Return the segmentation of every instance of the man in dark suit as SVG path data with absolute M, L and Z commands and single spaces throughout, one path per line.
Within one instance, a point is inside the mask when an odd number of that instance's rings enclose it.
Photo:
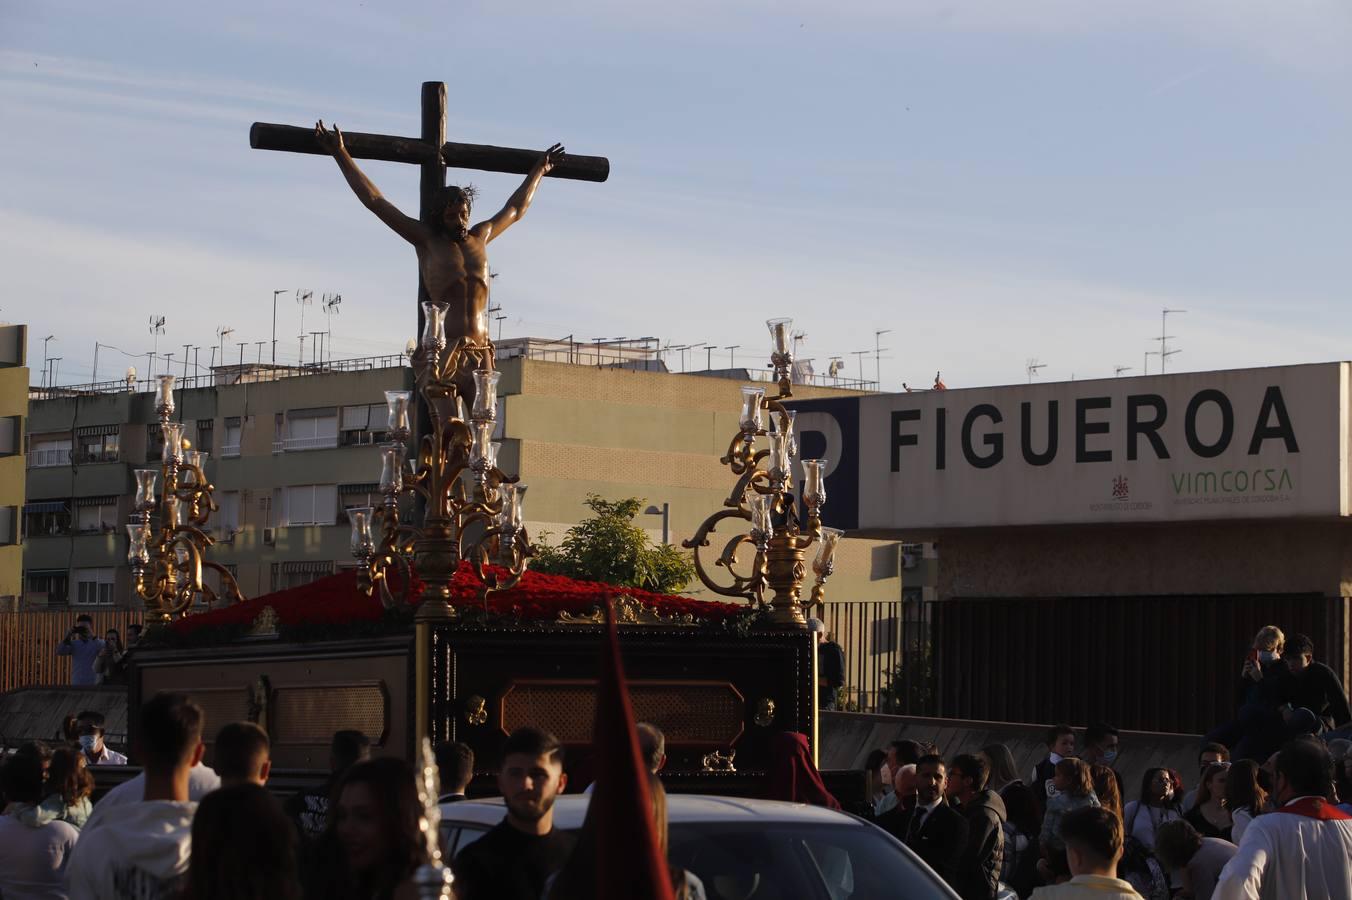
M 472 779 L 475 759 L 473 751 L 468 745 L 458 742 L 444 742 L 437 745 L 434 751 L 438 767 L 442 794 L 437 801 L 441 803 L 455 802 L 465 800 L 467 787 Z
M 897 808 L 880 818 L 876 823 L 909 847 L 951 886 L 957 886 L 959 862 L 967 841 L 969 825 L 962 815 L 947 805 L 944 797 L 947 778 L 945 763 L 939 755 L 930 754 L 920 758 L 917 764 L 917 801 L 914 807 L 906 810 Z

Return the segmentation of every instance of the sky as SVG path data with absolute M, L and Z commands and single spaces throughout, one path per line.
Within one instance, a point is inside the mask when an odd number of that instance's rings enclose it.
M 63 384 L 91 381 L 97 342 L 100 380 L 118 377 L 155 347 L 181 364 L 187 343 L 204 369 L 224 327 L 226 359 L 269 357 L 275 290 L 279 360 L 297 360 L 300 330 L 331 329 L 333 358 L 396 354 L 415 329 L 416 263 L 411 249 L 358 204 L 330 159 L 248 149 L 249 124 L 336 122 L 346 130 L 417 136 L 420 82 L 448 82 L 448 140 L 604 154 L 613 172 L 605 184 L 546 179 L 526 217 L 489 247 L 502 337 L 659 337 L 665 344 L 712 344 L 715 368 L 768 357 L 767 317 L 792 316 L 818 373 L 839 355 L 851 377 L 881 375 L 885 390 L 928 385 L 940 370 L 948 387 L 1024 382 L 1031 359 L 1043 381 L 1157 373 L 1161 310 L 1172 307 L 1170 372 L 1348 359 L 1352 120 L 1352 9 L 1344 0 L 1032 0 L 974 3 L 909 0 L 619 2 L 380 2 L 180 4 L 0 0 L 0 319 L 29 324 L 33 383 L 40 381 L 45 347 Z M 412 165 L 361 163 L 395 205 L 416 214 L 417 172 Z M 480 187 L 477 215 L 491 215 L 519 183 L 518 176 L 451 170 L 451 181 Z M 319 300 L 337 292 L 343 302 L 326 322 Z M 314 306 L 297 305 L 296 289 L 313 291 Z M 150 317 L 165 316 L 164 334 L 151 336 Z M 711 355 L 698 350 L 685 363 L 701 369 Z

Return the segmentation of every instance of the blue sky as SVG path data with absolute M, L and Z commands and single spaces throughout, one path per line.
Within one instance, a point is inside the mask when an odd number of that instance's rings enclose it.
M 766 352 L 765 317 L 791 314 L 807 337 L 800 354 L 824 362 L 874 346 L 874 329 L 885 329 L 884 386 L 927 384 L 940 368 L 949 387 L 1021 381 L 1028 358 L 1044 361 L 1043 380 L 1139 373 L 1165 305 L 1189 310 L 1171 322 L 1180 371 L 1348 358 L 1348 230 L 1352 196 L 1352 7 L 1338 0 L 955 3 L 897 0 L 640 3 L 229 3 L 204 14 L 197 5 L 0 1 L 0 226 L 1 318 L 29 323 L 35 374 L 47 334 L 64 383 L 90 379 L 96 340 L 136 355 L 150 350 L 149 315 L 168 316 L 161 352 L 198 344 L 204 366 L 219 325 L 234 328 L 229 342 L 270 340 L 273 289 L 341 292 L 345 301 L 332 324 L 335 357 L 396 352 L 412 332 L 416 272 L 411 250 L 359 206 L 328 159 L 248 150 L 249 123 L 335 121 L 350 130 L 416 135 L 419 83 L 449 82 L 450 140 L 539 147 L 562 140 L 572 151 L 610 156 L 609 183 L 546 181 L 526 219 L 490 248 L 505 336 L 658 336 L 674 343 L 740 344 L 739 363 Z M 416 169 L 372 162 L 366 171 L 397 205 L 416 209 Z M 477 213 L 489 215 L 517 184 L 515 176 L 452 172 L 482 189 Z M 284 295 L 278 311 L 279 358 L 295 359 L 301 311 Z M 134 360 L 103 350 L 99 378 L 115 376 Z M 323 327 L 312 307 L 305 330 Z

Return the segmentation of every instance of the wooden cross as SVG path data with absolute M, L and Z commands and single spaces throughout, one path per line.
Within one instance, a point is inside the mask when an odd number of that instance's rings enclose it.
M 344 143 L 352 157 L 416 164 L 421 167 L 419 217 L 425 223 L 440 215 L 442 210 L 433 208 L 445 183 L 445 171 L 448 166 L 506 173 L 527 174 L 540 157 L 540 151 L 450 142 L 446 142 L 446 84 L 441 82 L 423 82 L 421 97 L 421 138 L 412 138 L 344 131 Z M 250 129 L 250 147 L 256 149 L 328 155 L 316 139 L 313 126 L 301 127 L 255 122 Z M 609 174 L 609 160 L 601 157 L 567 154 L 546 177 L 605 182 Z M 420 276 L 419 283 L 419 301 L 428 299 Z M 422 330 L 422 309 L 420 304 L 418 335 Z

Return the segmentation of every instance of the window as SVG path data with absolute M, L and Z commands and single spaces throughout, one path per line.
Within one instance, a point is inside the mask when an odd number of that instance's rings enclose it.
M 196 441 L 193 448 L 208 453 L 213 451 L 214 431 L 214 419 L 200 419 L 196 421 Z
M 162 458 L 164 443 L 164 437 L 160 425 L 156 423 L 147 426 L 146 461 L 156 461 Z
M 119 455 L 120 441 L 119 436 L 120 426 L 110 425 L 108 426 L 96 426 L 78 429 L 76 433 L 75 462 L 82 463 L 115 462 Z
M 69 503 L 63 499 L 53 501 L 38 501 L 25 504 L 23 513 L 24 517 L 23 533 L 30 538 L 65 534 L 69 532 L 71 519 Z
M 111 566 L 104 568 L 84 568 L 75 570 L 75 583 L 76 591 L 74 600 L 77 605 L 111 605 L 114 601 L 114 570 Z
M 387 440 L 388 409 L 385 404 L 344 407 L 341 412 L 340 423 L 340 445 L 345 446 L 353 446 L 379 443 Z
M 63 466 L 69 464 L 73 445 L 70 437 L 44 437 L 34 436 L 31 441 L 29 457 L 29 468 L 43 467 Z
M 304 485 L 278 489 L 278 523 L 281 527 L 300 525 L 332 525 L 336 523 L 337 505 L 337 494 L 336 485 Z
M 38 570 L 27 572 L 25 576 L 25 600 L 35 600 L 50 606 L 65 605 L 67 601 L 69 585 L 68 573 L 63 570 Z
M 376 483 L 339 485 L 338 490 L 339 502 L 342 508 L 344 521 L 348 521 L 348 513 L 351 509 L 365 507 L 378 508 L 382 505 L 384 498 L 380 492 Z
M 0 417 L 0 456 L 8 456 L 20 453 L 22 446 L 23 425 L 21 416 Z
M 283 435 L 283 449 L 287 451 L 334 447 L 338 446 L 338 414 L 335 408 L 292 410 L 287 413 Z
M 77 498 L 76 526 L 79 533 L 110 533 L 116 531 L 119 521 L 117 513 L 117 497 L 95 497 L 93 498 Z
M 293 562 L 273 563 L 271 571 L 272 591 L 285 590 L 303 586 L 334 573 L 334 563 L 330 561 L 295 561 Z
M 224 430 L 222 450 L 222 457 L 236 457 L 240 455 L 241 435 L 241 417 L 229 417 L 224 420 Z
M 240 491 L 226 491 L 217 495 L 219 510 L 212 518 L 217 529 L 222 538 L 227 540 L 240 530 Z
M 0 545 L 11 545 L 19 543 L 19 506 L 0 506 Z

